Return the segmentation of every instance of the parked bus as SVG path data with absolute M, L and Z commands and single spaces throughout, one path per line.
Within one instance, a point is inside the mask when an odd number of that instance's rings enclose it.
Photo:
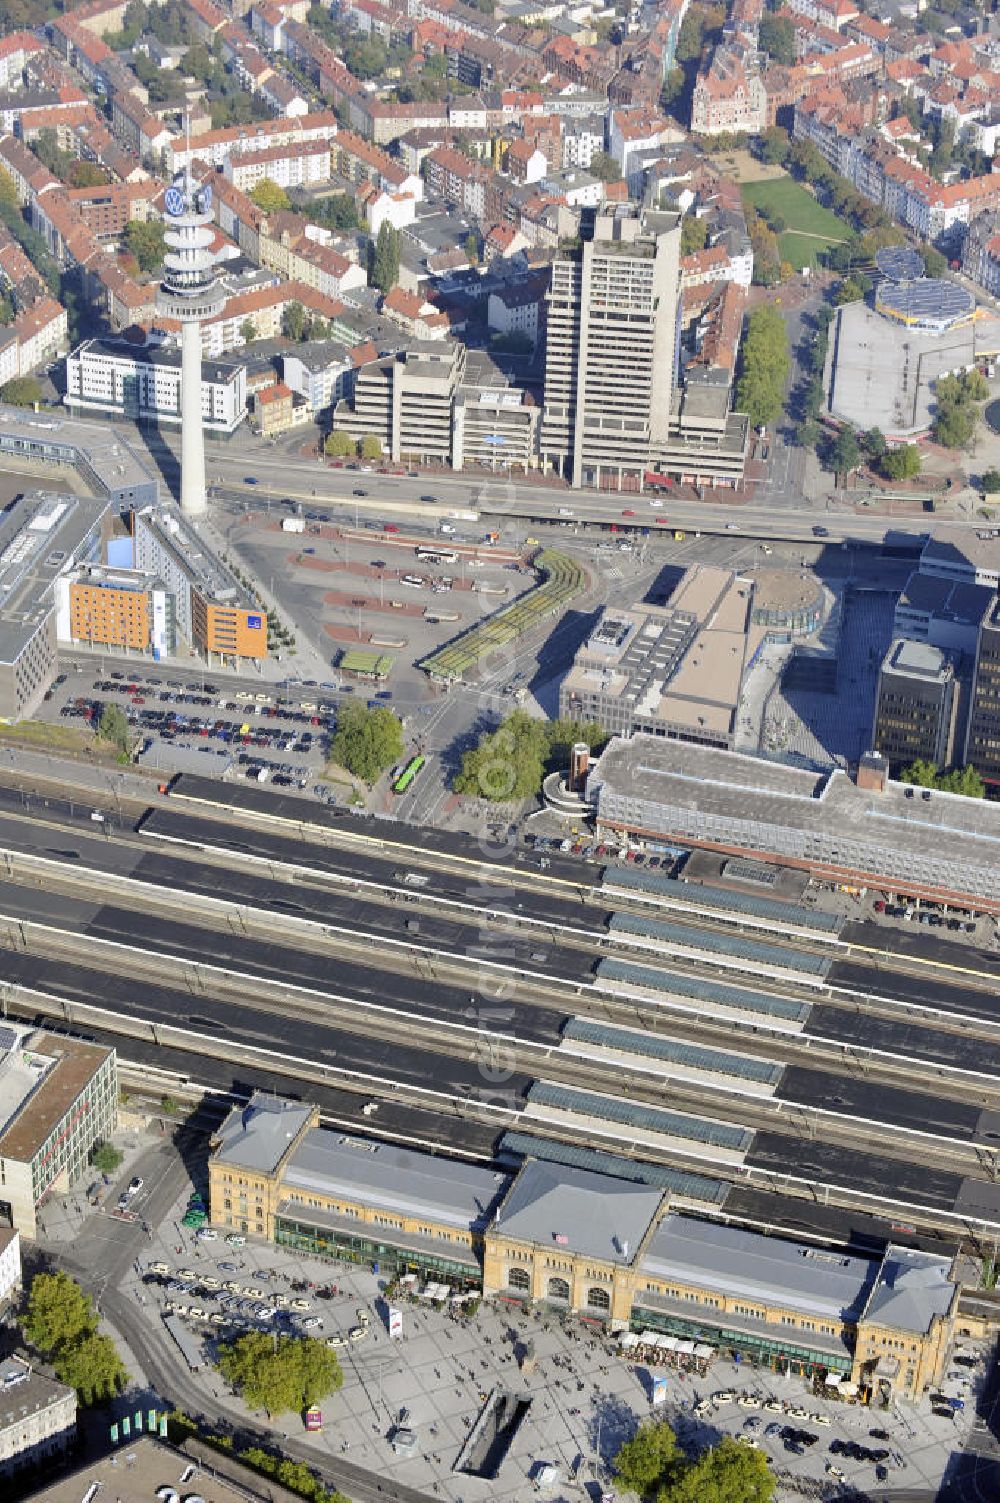
M 393 793 L 402 794 L 408 790 L 417 775 L 425 764 L 426 758 L 422 755 L 417 755 L 411 759 L 393 784 Z
M 434 563 L 457 563 L 457 554 L 453 551 L 440 549 L 420 544 L 415 550 L 418 560 Z
M 313 1405 L 305 1410 L 304 1419 L 305 1428 L 307 1432 L 321 1432 L 323 1427 L 322 1412 L 318 1406 Z

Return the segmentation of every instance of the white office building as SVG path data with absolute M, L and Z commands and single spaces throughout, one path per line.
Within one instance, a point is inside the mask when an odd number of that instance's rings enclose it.
M 66 405 L 75 415 L 99 414 L 141 422 L 181 426 L 181 352 L 173 347 L 157 346 L 138 347 L 92 338 L 84 342 L 66 358 Z M 232 360 L 202 361 L 201 411 L 205 433 L 228 438 L 247 416 L 245 366 Z

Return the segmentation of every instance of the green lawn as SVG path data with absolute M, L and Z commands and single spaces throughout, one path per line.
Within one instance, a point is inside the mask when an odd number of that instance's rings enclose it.
M 809 191 L 786 175 L 781 178 L 744 184 L 741 189 L 744 204 L 760 210 L 772 209 L 782 216 L 789 228 L 778 237 L 781 257 L 798 269 L 815 263 L 816 253 L 848 237 L 851 232 L 850 227 L 834 213 L 820 205 Z

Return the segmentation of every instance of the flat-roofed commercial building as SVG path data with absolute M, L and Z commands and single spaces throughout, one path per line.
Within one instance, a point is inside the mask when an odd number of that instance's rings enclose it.
M 55 674 L 57 647 L 55 597 L 58 580 L 80 559 L 99 559 L 110 520 L 111 500 L 41 492 L 30 492 L 15 499 L 0 515 L 0 718 L 18 719 L 39 701 Z
M 267 1237 L 280 1244 L 356 1263 L 376 1263 L 389 1276 L 416 1273 L 465 1289 L 481 1287 L 481 1236 L 493 1207 L 509 1183 L 509 1176 L 318 1127 L 318 1109 L 256 1095 L 246 1108 L 234 1109 L 215 1136 L 209 1170 L 212 1223 Z
M 18 1025 L 4 1024 L 0 1030 L 0 1205 L 6 1209 L 10 1221 L 24 1236 L 36 1236 L 36 1210 L 49 1193 L 66 1191 L 84 1174 L 92 1148 L 111 1137 L 116 1121 L 118 1090 L 116 1052 L 105 1046 Z
M 97 413 L 141 423 L 181 425 L 181 350 L 164 346 L 138 347 L 91 338 L 67 356 L 65 405 L 75 414 Z M 201 403 L 203 429 L 208 436 L 229 437 L 243 422 L 247 413 L 246 369 L 242 362 L 217 360 L 203 361 Z
M 227 661 L 268 656 L 267 615 L 193 528 L 177 507 L 153 507 L 136 513 L 133 518 L 134 560 L 137 569 L 158 582 L 172 600 L 175 639 L 189 643 L 207 655 L 218 654 Z
M 134 507 L 155 504 L 159 495 L 158 481 L 150 463 L 142 460 L 125 440 L 102 423 L 81 421 L 49 413 L 35 414 L 19 409 L 0 407 L 0 452 L 30 463 L 75 470 L 96 495 L 106 497 L 122 512 Z
M 133 1434 L 123 1446 L 104 1455 L 90 1459 L 77 1470 L 63 1475 L 30 1495 L 31 1503 L 134 1503 L 162 1503 L 175 1495 L 179 1500 L 200 1499 L 202 1503 L 300 1503 L 301 1494 L 294 1493 L 236 1460 L 231 1452 L 211 1448 L 192 1436 L 179 1448 L 149 1434 Z
M 732 746 L 744 676 L 767 632 L 752 622 L 753 581 L 718 568 L 697 565 L 686 570 L 667 604 L 634 610 L 607 609 L 592 634 L 580 648 L 560 688 L 559 711 L 561 718 L 598 722 L 607 732 L 626 734 L 641 729 L 655 735 L 726 748 Z
M 876 697 L 872 744 L 886 759 L 894 773 L 918 759 L 927 760 L 940 767 L 950 766 L 954 760 L 960 696 L 953 661 L 940 650 L 926 643 L 897 639 L 890 646 L 881 666 Z
M 1000 589 L 1000 528 L 986 527 L 976 530 L 945 525 L 937 527 L 926 542 L 921 555 L 919 568 L 922 574 L 949 579 L 957 582 L 985 586 L 995 591 Z
M 454 397 L 463 379 L 466 359 L 464 347 L 452 342 L 416 341 L 405 351 L 369 362 L 359 369 L 350 401 L 340 401 L 333 412 L 333 428 L 359 440 L 372 433 L 379 439 L 383 451 L 395 464 L 408 460 L 452 466 L 452 420 Z
M 662 842 L 690 844 L 738 856 L 747 853 L 827 879 L 1000 912 L 1000 867 L 995 856 L 1000 843 L 1000 805 L 934 791 L 928 799 L 908 797 L 905 786 L 880 777 L 874 786 L 860 787 L 839 769 L 821 772 L 790 767 L 746 755 L 637 733 L 629 739 L 614 738 L 588 775 L 587 793 L 595 809 L 598 833 Z
M 0 1360 L 0 1477 L 14 1477 L 21 1473 L 51 1468 L 76 1440 L 77 1399 L 75 1390 L 35 1371 L 28 1362 L 16 1355 Z

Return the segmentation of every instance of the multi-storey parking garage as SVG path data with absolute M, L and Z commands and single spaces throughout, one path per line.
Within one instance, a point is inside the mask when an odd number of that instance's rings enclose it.
M 84 823 L 58 800 L 26 807 L 0 792 L 0 940 L 6 946 L 4 999 L 9 1011 L 115 1040 L 124 1060 L 238 1095 L 264 1083 L 308 1093 L 330 1119 L 368 1133 L 507 1164 L 527 1154 L 623 1173 L 670 1188 L 675 1201 L 719 1216 L 844 1238 L 847 1208 L 857 1235 L 991 1238 L 1000 1227 L 1000 1189 L 995 1185 L 1000 1091 L 995 958 L 980 949 L 919 936 L 894 949 L 874 925 L 844 924 L 823 909 L 718 887 L 526 854 L 495 860 L 467 839 L 339 815 L 290 797 L 182 776 L 166 799 L 121 825 Z

